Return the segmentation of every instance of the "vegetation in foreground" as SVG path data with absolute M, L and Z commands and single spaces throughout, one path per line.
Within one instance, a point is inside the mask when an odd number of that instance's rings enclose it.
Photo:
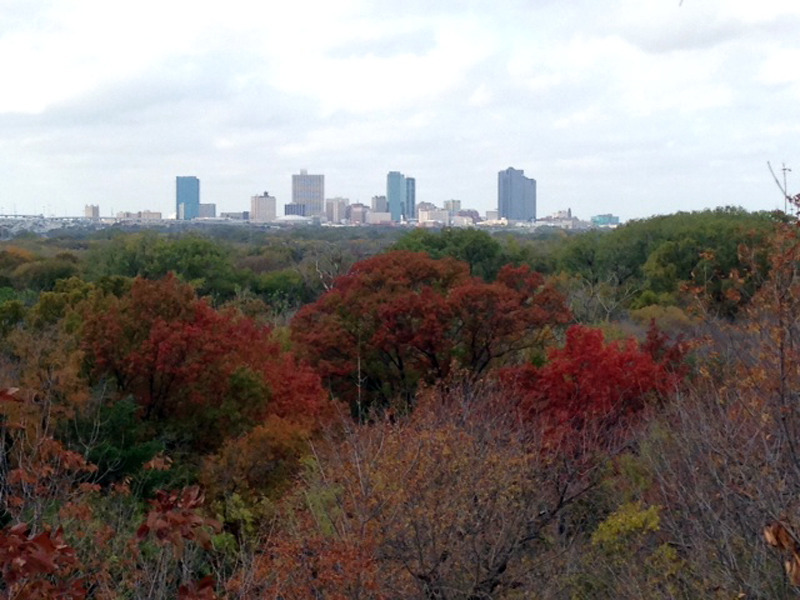
M 242 239 L 133 233 L 102 237 L 13 240 L 0 249 L 0 598 L 330 598 L 795 598 L 800 578 L 797 512 L 800 362 L 797 355 L 800 244 L 798 224 L 781 217 L 726 209 L 654 218 L 605 233 L 496 237 L 477 231 L 414 232 L 396 239 L 342 234 L 342 239 L 314 239 L 309 233 Z

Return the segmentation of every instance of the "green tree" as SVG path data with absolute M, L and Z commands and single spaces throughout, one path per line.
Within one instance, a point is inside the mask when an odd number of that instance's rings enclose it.
M 506 257 L 500 244 L 487 232 L 469 228 L 446 228 L 440 231 L 435 232 L 425 229 L 417 229 L 405 235 L 393 246 L 393 250 L 406 250 L 416 252 L 425 252 L 433 258 L 451 257 L 467 263 L 471 275 L 480 277 L 485 280 L 490 281 L 495 278 L 501 266 L 510 262 Z

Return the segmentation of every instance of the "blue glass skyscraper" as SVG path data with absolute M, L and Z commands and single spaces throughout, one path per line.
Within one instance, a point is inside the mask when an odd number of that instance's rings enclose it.
M 181 220 L 189 220 L 198 218 L 200 213 L 200 183 L 198 178 L 194 176 L 178 176 L 176 179 L 176 219 Z
M 405 211 L 406 189 L 405 177 L 401 172 L 392 171 L 387 174 L 387 189 L 386 196 L 392 221 L 396 222 L 400 222 Z
M 416 217 L 416 183 L 414 178 L 406 177 L 400 172 L 393 171 L 388 173 L 387 178 L 387 189 L 386 196 L 389 210 L 393 222 L 398 222 Z

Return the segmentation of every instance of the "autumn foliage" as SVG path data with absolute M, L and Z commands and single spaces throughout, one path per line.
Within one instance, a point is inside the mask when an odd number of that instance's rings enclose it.
M 398 398 L 409 404 L 420 382 L 432 383 L 446 377 L 453 366 L 458 366 L 469 377 L 478 377 L 488 369 L 510 360 L 519 360 L 524 352 L 540 346 L 549 327 L 567 322 L 569 315 L 562 297 L 538 274 L 525 267 L 504 266 L 493 284 L 469 276 L 467 264 L 448 258 L 435 260 L 422 253 L 394 251 L 357 263 L 348 274 L 336 279 L 332 288 L 316 302 L 303 308 L 292 322 L 292 339 L 301 355 L 311 363 L 336 396 L 349 401 L 356 410 L 376 404 L 386 405 Z
M 319 253 L 292 271 L 292 247 L 248 256 L 279 261 L 282 272 L 320 295 L 290 318 L 295 306 L 281 311 L 251 289 L 204 297 L 179 277 L 63 280 L 48 291 L 16 302 L 0 337 L 0 598 L 252 599 L 335 600 L 542 598 L 795 598 L 800 580 L 800 514 L 799 301 L 800 229 L 788 224 L 777 232 L 768 251 L 770 275 L 762 267 L 727 272 L 719 261 L 720 290 L 743 289 L 734 311 L 697 312 L 680 326 L 692 343 L 627 317 L 631 302 L 684 300 L 687 289 L 675 287 L 705 261 L 688 241 L 664 248 L 646 270 L 652 294 L 614 287 L 631 265 L 617 262 L 608 235 L 585 238 L 607 248 L 619 279 L 585 271 L 583 287 L 555 286 L 558 265 L 580 258 L 574 251 L 553 262 L 522 236 L 496 241 L 503 251 L 467 262 L 410 251 L 390 251 L 358 262 L 355 255 L 327 270 Z M 678 253 L 690 269 L 670 279 L 671 255 Z M 25 257 L 1 254 L 15 270 Z M 576 250 L 581 239 L 571 236 L 562 243 Z M 696 310 L 686 300 L 680 314 Z
M 183 598 L 215 597 L 199 594 L 203 587 L 191 578 L 191 568 L 168 575 L 171 563 L 180 559 L 188 542 L 210 550 L 210 532 L 218 531 L 219 523 L 201 514 L 203 497 L 196 485 L 177 492 L 158 492 L 136 535 L 126 538 L 127 521 L 106 523 L 99 518 L 109 503 L 120 502 L 123 507 L 131 492 L 126 482 L 112 487 L 103 494 L 100 485 L 91 481 L 98 468 L 54 437 L 55 423 L 48 418 L 53 408 L 31 393 L 13 388 L 0 390 L 0 438 L 4 452 L 0 468 L 0 517 L 9 524 L 0 529 L 0 598 L 39 600 L 54 598 L 77 600 L 85 598 L 116 598 L 117 594 L 132 593 L 146 585 L 152 590 L 177 590 L 182 586 L 187 590 Z M 170 560 L 159 560 L 155 571 L 148 563 L 147 555 L 153 552 L 146 546 L 150 537 Z
M 538 427 L 544 427 L 555 440 L 562 441 L 589 427 L 611 428 L 623 424 L 651 403 L 664 398 L 676 389 L 684 374 L 679 367 L 681 357 L 685 352 L 680 343 L 670 345 L 653 327 L 647 344 L 640 346 L 634 339 L 606 342 L 601 330 L 574 324 L 567 330 L 565 346 L 550 348 L 547 361 L 541 368 L 530 364 L 504 369 L 500 376 L 513 398 L 522 419 Z
M 86 580 L 81 575 L 74 549 L 65 543 L 62 529 L 55 532 L 42 532 L 37 535 L 29 535 L 27 524 L 21 523 L 0 532 L 0 573 L 2 580 L 0 587 L 0 598 L 26 600 L 43 600 L 57 598 L 68 600 L 79 600 L 86 597 Z
M 487 382 L 474 386 L 457 377 L 420 393 L 415 410 L 408 415 L 350 427 L 345 435 L 322 445 L 295 492 L 285 496 L 275 528 L 254 561 L 232 579 L 229 590 L 245 598 L 281 597 L 294 598 L 509 598 L 541 576 L 538 565 L 544 564 L 563 523 L 568 523 L 574 506 L 598 484 L 601 463 L 584 463 L 579 470 L 548 455 L 546 438 L 530 431 L 507 406 L 506 392 Z
M 171 546 L 176 556 L 183 555 L 185 540 L 193 541 L 205 549 L 211 549 L 211 533 L 220 530 L 221 525 L 213 519 L 203 518 L 195 510 L 203 505 L 204 497 L 197 485 L 182 489 L 181 493 L 160 491 L 156 493 L 156 498 L 150 501 L 151 508 L 144 522 L 137 531 L 137 538 L 144 539 L 151 535 L 159 546 Z
M 268 328 L 236 313 L 214 310 L 205 300 L 197 298 L 192 288 L 169 276 L 159 281 L 135 280 L 129 294 L 122 297 L 104 296 L 87 306 L 92 316 L 86 319 L 83 331 L 83 346 L 92 377 L 95 381 L 110 379 L 121 395 L 132 394 L 140 407 L 142 419 L 167 428 L 195 447 L 210 449 L 217 447 L 230 437 L 243 434 L 270 414 L 304 423 L 312 423 L 325 416 L 328 407 L 316 373 L 299 364 L 273 341 Z

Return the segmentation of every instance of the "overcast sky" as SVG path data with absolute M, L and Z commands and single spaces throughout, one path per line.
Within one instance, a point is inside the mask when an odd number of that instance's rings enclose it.
M 324 173 L 326 196 L 366 202 L 385 191 L 387 171 L 396 170 L 417 178 L 417 200 L 441 204 L 450 198 L 483 212 L 497 205 L 497 172 L 513 165 L 538 181 L 538 217 L 569 207 L 581 218 L 611 212 L 625 219 L 725 205 L 768 210 L 784 206 L 766 163 L 795 169 L 788 176 L 790 192 L 800 191 L 800 8 L 798 0 L 633 0 L 289 0 L 278 2 L 180 0 L 0 0 L 0 212 L 80 215 L 86 203 L 99 204 L 101 215 L 148 209 L 174 214 L 175 175 L 195 175 L 201 179 L 201 202 L 217 203 L 217 211 L 248 210 L 250 196 L 269 190 L 281 206 L 290 200 L 292 172 Z

